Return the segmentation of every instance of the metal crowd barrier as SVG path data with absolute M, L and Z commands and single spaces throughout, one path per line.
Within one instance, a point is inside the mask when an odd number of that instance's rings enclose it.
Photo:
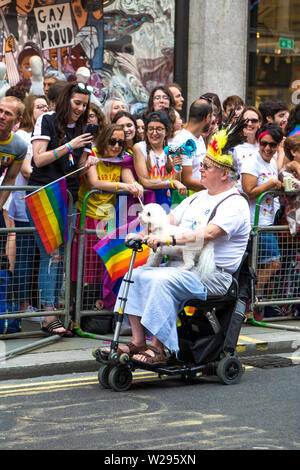
M 259 246 L 260 237 L 265 233 L 272 233 L 276 237 L 280 251 L 280 268 L 274 273 L 266 273 L 267 282 L 256 300 L 250 308 L 257 308 L 289 306 L 296 307 L 300 310 L 300 234 L 291 238 L 288 225 L 264 226 L 259 226 L 259 212 L 261 199 L 268 194 L 275 196 L 282 196 L 287 193 L 280 191 L 269 191 L 260 196 L 256 204 L 255 221 L 252 233 L 252 267 L 259 279 L 264 267 L 260 261 L 261 253 Z M 80 325 L 83 317 L 113 315 L 114 313 L 105 309 L 85 308 L 84 301 L 85 286 L 83 280 L 84 267 L 86 262 L 85 249 L 86 238 L 93 237 L 93 243 L 97 243 L 105 234 L 104 230 L 93 230 L 85 227 L 86 214 L 88 199 L 95 193 L 101 194 L 105 191 L 97 190 L 92 190 L 84 196 L 80 225 L 75 234 L 78 238 L 78 254 L 77 279 L 75 293 L 75 309 L 74 316 L 75 328 L 79 336 L 95 339 L 111 340 L 111 336 L 89 333 L 81 329 Z M 40 304 L 38 289 L 34 288 L 35 282 L 33 276 L 33 283 L 32 296 L 35 300 L 36 312 L 15 311 L 2 314 L 0 319 L 9 319 L 16 318 L 26 320 L 27 318 L 42 317 L 54 315 L 64 318 L 64 325 L 68 326 L 70 319 L 71 285 L 71 259 L 72 241 L 74 232 L 73 205 L 72 196 L 68 192 L 68 203 L 69 241 L 65 244 L 64 259 L 64 287 L 61 293 L 61 303 L 58 309 L 51 311 L 45 311 Z M 8 352 L 5 357 L 10 357 L 48 344 L 59 339 L 59 335 L 53 335 Z M 12 338 L 46 336 L 44 332 L 35 330 L 31 331 L 23 331 L 7 334 L 0 334 L 0 341 Z M 0 228 L 0 233 L 13 234 L 31 234 L 35 232 L 36 228 L 13 227 L 11 228 Z M 26 190 L 33 191 L 40 188 L 31 186 L 0 187 L 0 190 L 22 191 Z M 294 318 L 293 314 L 280 316 L 264 318 L 264 321 Z M 101 300 L 102 285 L 98 285 L 95 291 L 96 297 Z M 130 194 L 125 191 L 119 191 L 118 196 L 126 196 Z M 17 283 L 20 285 L 20 278 Z
M 0 234 L 6 234 L 11 237 L 10 241 L 7 245 L 6 255 L 9 260 L 9 270 L 12 274 L 12 292 L 14 304 L 14 310 L 0 315 L 0 320 L 10 319 L 30 320 L 48 316 L 59 316 L 62 320 L 65 327 L 69 324 L 70 298 L 70 267 L 71 253 L 72 231 L 72 223 L 73 202 L 71 193 L 68 192 L 68 210 L 69 240 L 65 243 L 63 265 L 63 281 L 61 294 L 58 307 L 54 310 L 45 310 L 40 303 L 40 297 L 38 287 L 39 252 L 36 246 L 34 238 L 29 239 L 28 235 L 36 233 L 36 227 L 20 227 L 0 228 Z M 24 287 L 25 279 L 21 279 L 21 268 L 19 271 L 19 278 L 16 277 L 15 263 L 16 259 L 16 248 L 14 238 L 22 234 L 25 235 L 24 240 L 20 239 L 20 243 L 23 243 L 22 248 L 27 250 L 28 255 L 25 268 L 31 270 L 30 285 L 30 297 L 29 301 L 30 305 L 34 307 L 34 310 L 26 312 L 19 307 L 22 302 L 22 294 Z M 47 336 L 34 343 L 30 343 L 24 347 L 11 350 L 5 354 L 5 357 L 11 357 L 22 352 L 25 352 L 50 343 L 60 338 L 59 335 L 49 336 L 41 330 L 34 329 L 30 330 L 22 331 L 22 322 L 20 331 L 13 333 L 0 334 L 0 340 L 11 339 L 25 337 Z M 0 190 L 23 191 L 34 191 L 40 188 L 36 186 L 0 186 Z M 17 289 L 20 293 L 16 296 Z M 35 259 L 33 253 L 37 255 Z
M 64 248 L 64 253 L 63 288 L 61 295 L 59 308 L 49 311 L 42 308 L 40 302 L 38 289 L 33 287 L 31 292 L 32 296 L 35 300 L 31 302 L 37 311 L 24 312 L 19 309 L 16 311 L 8 311 L 4 314 L 0 315 L 0 319 L 17 319 L 24 320 L 55 315 L 64 320 L 64 326 L 67 327 L 71 320 L 78 335 L 93 339 L 103 339 L 111 340 L 111 336 L 95 334 L 82 330 L 80 324 L 83 317 L 113 315 L 113 312 L 105 309 L 98 310 L 93 308 L 84 308 L 84 292 L 83 271 L 86 260 L 85 253 L 85 239 L 93 236 L 95 239 L 93 243 L 97 243 L 105 234 L 105 230 L 92 230 L 85 227 L 86 212 L 88 199 L 95 193 L 102 194 L 106 191 L 96 190 L 92 190 L 85 195 L 80 220 L 80 228 L 76 230 L 74 215 L 72 195 L 68 191 L 68 210 L 69 232 L 69 239 Z M 79 237 L 78 261 L 77 270 L 77 280 L 75 288 L 75 309 L 72 320 L 70 314 L 70 308 L 74 291 L 72 292 L 71 270 L 72 258 L 72 242 L 75 235 Z M 44 346 L 61 338 L 60 335 L 47 336 L 34 342 L 18 348 L 8 351 L 4 356 L 0 355 L 0 359 L 7 358 Z M 38 329 L 22 331 L 22 323 L 21 325 L 21 331 L 14 333 L 0 334 L 0 340 L 14 339 L 18 338 L 44 336 L 47 334 Z M 0 233 L 12 234 L 16 235 L 21 234 L 33 234 L 37 231 L 35 227 L 13 227 L 11 228 L 0 228 Z M 13 186 L 1 187 L 0 185 L 0 190 L 23 191 L 33 191 L 40 188 L 35 186 Z M 118 193 L 111 191 L 111 193 L 121 196 L 130 196 L 130 193 L 125 191 L 118 191 Z M 100 285 L 99 290 L 95 290 L 96 298 L 102 300 L 101 295 L 102 290 Z M 15 290 L 14 279 L 13 281 L 13 291 Z M 33 238 L 32 243 L 36 246 Z M 36 277 L 38 273 L 33 273 Z M 7 253 L 9 256 L 13 253 Z
M 103 275 L 101 281 L 95 284 L 95 289 L 90 292 L 88 290 L 89 300 L 89 306 L 84 305 L 86 297 L 85 293 L 85 289 L 89 287 L 89 284 L 84 282 L 84 277 L 85 263 L 89 263 L 85 249 L 87 241 L 93 244 L 95 244 L 106 235 L 104 229 L 90 229 L 85 226 L 86 215 L 88 199 L 95 194 L 103 194 L 107 192 L 95 189 L 87 193 L 83 199 L 82 210 L 80 218 L 80 224 L 79 229 L 75 229 L 75 234 L 78 238 L 78 254 L 77 277 L 76 287 L 75 310 L 75 322 L 77 334 L 80 336 L 88 337 L 93 339 L 110 340 L 113 338 L 107 334 L 97 334 L 84 331 L 80 326 L 81 322 L 84 317 L 99 316 L 113 316 L 113 312 L 104 308 L 100 309 L 97 309 L 96 302 L 98 300 L 102 301 L 102 287 Z M 118 191 L 118 193 L 114 191 L 110 191 L 111 194 L 118 194 L 119 197 L 131 195 L 130 193 L 125 191 Z M 99 270 L 99 265 L 95 266 L 90 264 L 89 267 L 94 270 Z M 104 264 L 102 267 L 102 275 L 104 271 Z M 102 263 L 100 257 L 99 258 L 99 263 Z
M 251 297 L 256 300 L 249 308 L 256 311 L 260 320 L 266 322 L 271 321 L 299 319 L 300 315 L 300 231 L 293 237 L 290 232 L 289 225 L 281 225 L 265 226 L 259 225 L 259 213 L 262 199 L 269 195 L 273 197 L 280 197 L 299 196 L 300 192 L 269 191 L 264 193 L 258 198 L 255 210 L 255 219 L 252 234 L 252 267 L 256 273 L 257 279 L 255 294 Z M 266 264 L 261 262 L 264 257 L 265 252 L 273 245 L 274 237 L 277 242 L 279 248 L 280 256 L 278 261 L 272 260 Z M 259 245 L 263 237 L 265 250 Z

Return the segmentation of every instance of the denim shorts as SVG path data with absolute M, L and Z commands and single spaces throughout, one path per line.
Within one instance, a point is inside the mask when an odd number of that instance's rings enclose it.
M 280 259 L 280 252 L 276 236 L 273 232 L 262 232 L 259 234 L 258 253 L 258 258 L 259 262 L 263 264 Z

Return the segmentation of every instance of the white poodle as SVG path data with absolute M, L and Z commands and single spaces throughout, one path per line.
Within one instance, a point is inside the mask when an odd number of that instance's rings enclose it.
M 212 242 L 207 243 L 204 247 L 203 238 L 199 237 L 197 241 L 181 247 L 175 246 L 167 246 L 159 247 L 156 252 L 150 251 L 149 257 L 145 266 L 156 267 L 160 265 L 164 255 L 174 256 L 178 251 L 182 249 L 183 265 L 179 268 L 190 270 L 195 266 L 201 280 L 203 281 L 209 278 L 215 269 L 214 252 L 214 247 Z M 147 225 L 147 233 L 155 235 L 159 237 L 169 237 L 172 244 L 171 235 L 175 235 L 183 232 L 182 228 L 178 226 L 169 224 L 167 221 L 168 216 L 163 208 L 157 204 L 151 203 L 144 206 L 138 217 L 142 224 Z

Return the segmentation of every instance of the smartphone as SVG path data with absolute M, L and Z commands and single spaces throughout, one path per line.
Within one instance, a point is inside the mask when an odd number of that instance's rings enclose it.
M 88 125 L 87 123 L 84 133 L 89 133 L 93 135 L 95 135 L 97 133 L 98 129 L 99 126 L 96 124 L 89 123 Z

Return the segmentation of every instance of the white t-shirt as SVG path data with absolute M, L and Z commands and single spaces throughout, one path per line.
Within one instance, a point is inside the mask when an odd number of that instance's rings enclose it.
M 26 143 L 28 145 L 27 154 L 30 154 L 31 159 L 33 154 L 32 150 L 31 137 L 32 132 L 28 132 L 21 129 L 17 129 L 19 130 L 15 133 L 20 136 Z M 21 173 L 20 171 L 16 179 L 15 185 L 22 186 L 24 186 L 28 184 L 28 182 Z
M 252 157 L 257 154 L 258 150 L 258 144 L 251 144 L 247 142 L 244 143 L 236 146 L 233 151 L 233 155 L 237 158 L 238 171 L 240 178 L 237 183 L 237 190 L 238 188 L 241 192 L 242 190 L 242 178 L 241 171 L 242 165 L 246 160 L 247 158 Z
M 202 135 L 198 138 L 193 135 L 190 131 L 184 129 L 176 135 L 172 141 L 172 145 L 177 145 L 179 146 L 185 143 L 188 139 L 192 139 L 196 145 L 196 150 L 195 155 L 191 158 L 186 155 L 182 155 L 183 159 L 182 166 L 192 166 L 192 178 L 199 180 L 201 179 L 200 167 L 200 163 L 202 163 L 206 154 L 206 147 Z
M 150 150 L 149 154 L 152 167 L 152 171 L 150 172 L 149 177 L 152 179 L 165 179 L 167 178 L 171 175 L 167 173 L 165 165 L 166 165 L 167 160 L 167 156 L 164 152 L 164 151 L 159 154 L 157 154 L 152 150 Z M 147 161 L 147 148 L 146 143 L 145 141 L 141 141 L 136 144 L 140 149 L 144 156 L 146 161 Z
M 241 170 L 242 174 L 246 173 L 257 177 L 257 186 L 259 186 L 273 178 L 278 179 L 278 172 L 276 160 L 273 157 L 270 163 L 266 162 L 258 152 L 253 158 L 246 159 L 243 164 Z M 275 215 L 278 208 L 278 204 L 271 195 L 268 195 L 262 199 L 260 203 L 259 217 L 258 221 L 259 225 L 273 225 Z M 254 225 L 255 211 L 257 199 L 251 199 L 250 203 L 251 225 Z
M 210 223 L 214 224 L 221 228 L 226 234 L 213 241 L 216 266 L 223 268 L 232 273 L 236 271 L 239 266 L 247 246 L 250 230 L 250 213 L 248 203 L 244 197 L 239 194 L 235 187 L 216 195 L 209 195 L 207 190 L 200 191 L 186 199 L 171 212 L 178 224 L 182 227 L 188 230 L 202 227 L 207 225 L 210 215 L 218 203 L 222 201 Z M 225 200 L 224 199 L 231 194 L 235 194 Z

